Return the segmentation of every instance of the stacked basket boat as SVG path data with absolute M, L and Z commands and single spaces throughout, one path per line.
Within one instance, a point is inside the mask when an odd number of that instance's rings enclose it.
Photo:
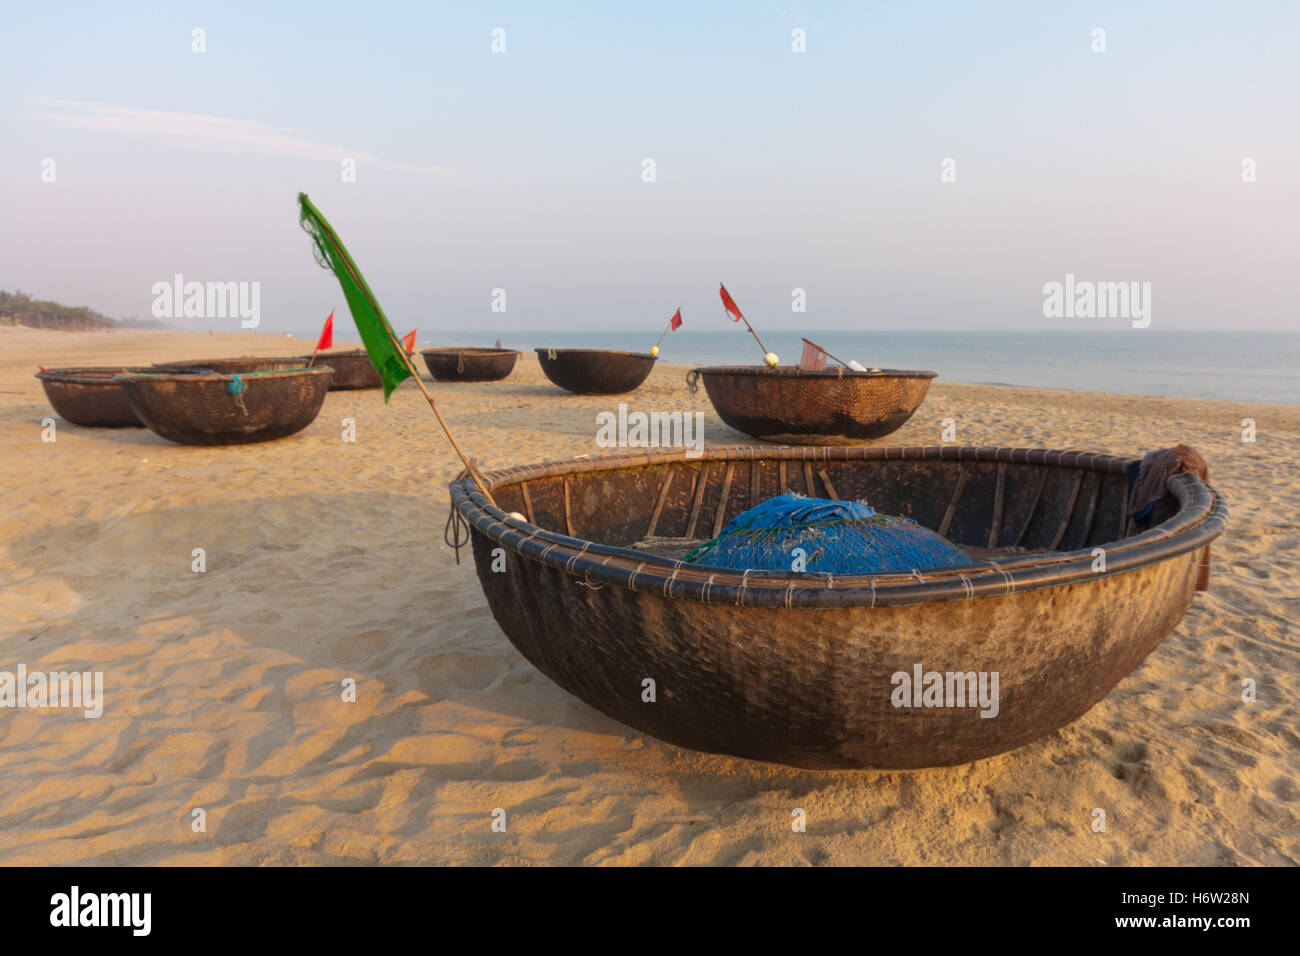
M 168 440 L 190 445 L 225 445 L 264 441 L 286 437 L 304 429 L 318 416 L 333 373 L 329 367 L 303 368 L 283 368 L 218 371 L 207 368 L 163 369 L 119 376 L 132 410 L 151 431 Z
M 116 378 L 120 374 L 152 370 L 117 366 L 113 367 L 88 367 L 43 369 L 35 375 L 42 383 L 46 396 L 57 413 L 68 422 L 87 427 L 142 427 L 142 423 L 129 404 L 124 387 Z
M 300 356 L 293 360 L 300 365 L 312 364 L 333 368 L 333 375 L 330 385 L 330 391 L 380 388 L 382 382 L 367 353 L 362 349 L 337 352 L 322 352 L 312 356 Z

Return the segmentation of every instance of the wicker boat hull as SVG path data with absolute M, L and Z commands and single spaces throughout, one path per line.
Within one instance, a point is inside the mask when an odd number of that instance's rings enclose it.
M 1181 474 L 1161 507 L 1172 516 L 1158 529 L 1125 536 L 1126 461 L 1087 454 L 946 448 L 725 449 L 727 457 L 692 463 L 666 455 L 638 455 L 639 466 L 610 469 L 610 460 L 512 470 L 487 476 L 500 507 L 532 515 L 536 523 L 507 519 L 464 482 L 453 486 L 453 503 L 469 522 L 477 573 L 493 615 L 513 644 L 550 679 L 614 719 L 677 746 L 812 769 L 909 769 L 971 762 L 1029 744 L 1079 718 L 1135 668 L 1181 620 L 1194 595 L 1200 548 L 1226 527 L 1227 506 L 1212 488 Z M 694 515 L 705 533 L 778 486 L 825 496 L 827 479 L 845 497 L 866 494 L 882 508 L 946 530 L 952 540 L 982 546 L 999 535 L 1041 548 L 1055 543 L 1065 551 L 985 561 L 972 570 L 827 582 L 818 576 L 689 572 L 624 546 L 654 524 L 662 535 L 681 536 Z M 921 673 L 999 675 L 995 715 L 979 706 L 895 706 L 899 674 L 911 675 Z M 1113 553 L 1105 574 L 1090 569 L 1096 547 Z M 506 550 L 505 571 L 492 570 L 497 548 Z M 647 679 L 654 681 L 655 701 L 643 700 Z
M 124 372 L 141 371 L 137 368 L 109 367 L 84 367 L 44 370 L 35 376 L 41 380 L 47 398 L 57 414 L 68 422 L 87 427 L 144 427 L 142 423 L 131 408 L 124 389 L 114 378 Z
M 574 394 L 620 394 L 632 391 L 641 385 L 649 375 L 657 359 L 649 354 L 607 350 L 560 349 L 536 348 L 542 371 L 553 384 Z
M 858 372 L 843 370 L 808 371 L 796 368 L 708 367 L 693 371 L 692 377 L 698 374 L 718 415 L 728 426 L 762 440 L 787 444 L 835 445 L 874 441 L 896 431 L 909 420 L 927 395 L 934 372 L 889 370 Z
M 323 352 L 316 355 L 313 367 L 328 367 L 333 369 L 333 376 L 330 386 L 330 391 L 379 388 L 382 382 L 367 353 L 363 349 L 343 352 Z M 295 358 L 296 368 L 305 365 L 313 358 L 309 355 Z
M 149 430 L 170 441 L 192 445 L 231 445 L 271 440 L 290 436 L 310 425 L 320 411 L 333 373 L 328 367 L 243 376 L 241 392 L 232 392 L 232 376 L 198 372 L 127 377 L 121 378 L 132 410 Z
M 421 353 L 430 374 L 438 381 L 477 382 L 502 381 L 512 373 L 520 353 L 516 350 L 485 348 L 440 348 L 436 349 L 424 349 Z

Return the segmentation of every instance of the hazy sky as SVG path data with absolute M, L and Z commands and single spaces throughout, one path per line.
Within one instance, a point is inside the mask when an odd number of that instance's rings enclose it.
M 396 327 L 481 330 L 659 328 L 680 304 L 690 328 L 725 328 L 716 288 L 722 280 L 759 328 L 1124 328 L 1123 319 L 1044 319 L 1042 285 L 1072 273 L 1082 280 L 1152 282 L 1152 329 L 1297 328 L 1294 282 L 1300 257 L 1300 3 L 956 3 L 887 1 L 867 4 L 536 3 L 0 4 L 0 286 L 128 317 L 149 317 L 153 284 L 181 272 L 188 280 L 261 282 L 262 330 L 309 329 L 344 302 L 332 277 L 317 267 L 296 219 L 296 192 L 305 190 L 341 233 Z M 792 289 L 806 289 L 807 313 L 791 313 Z M 507 313 L 490 311 L 492 289 L 506 289 Z M 356 159 L 356 183 L 341 181 L 344 158 Z M 222 321 L 178 320 L 180 327 L 223 328 Z M 955 160 L 956 182 L 940 181 L 944 159 Z M 194 28 L 205 30 L 206 53 L 192 52 Z M 1092 53 L 1094 28 L 1105 29 L 1105 53 Z M 792 51 L 794 29 L 806 30 L 806 53 Z M 1242 182 L 1244 159 L 1254 159 L 1257 182 Z M 495 28 L 505 30 L 505 53 L 491 51 Z M 654 160 L 656 182 L 643 182 L 644 159 Z M 44 160 L 54 159 L 55 182 L 42 182 Z

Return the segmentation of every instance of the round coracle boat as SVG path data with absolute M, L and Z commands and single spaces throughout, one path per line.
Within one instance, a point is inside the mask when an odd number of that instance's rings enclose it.
M 438 381 L 477 382 L 499 381 L 509 376 L 513 370 L 520 354 L 517 350 L 467 347 L 462 348 L 449 347 L 422 349 L 421 354 L 430 373 Z
M 577 394 L 619 394 L 632 391 L 643 383 L 653 369 L 656 357 L 648 353 L 635 353 L 623 351 L 552 348 L 536 348 L 543 372 L 550 381 L 561 388 Z
M 381 386 L 382 382 L 367 352 L 363 348 L 349 351 L 317 353 L 312 367 L 328 366 L 334 371 L 329 390 L 350 390 L 376 388 Z M 295 367 L 305 366 L 313 357 L 309 355 L 294 358 Z
M 41 381 L 46 395 L 57 414 L 74 424 L 91 427 L 144 427 L 131 408 L 122 385 L 114 380 L 116 376 L 126 373 L 149 370 L 116 366 L 46 369 L 35 374 Z
M 1205 546 L 1226 529 L 1227 505 L 1219 493 L 1191 473 L 1169 475 L 1149 516 L 1136 523 L 1129 517 L 1129 459 L 1082 452 L 968 447 L 736 447 L 705 450 L 701 457 L 666 451 L 538 464 L 491 472 L 484 479 L 499 509 L 464 475 L 450 486 L 455 519 L 467 522 L 478 575 L 494 617 L 515 646 L 554 682 L 616 720 L 674 745 L 806 768 L 918 768 L 969 762 L 1028 744 L 1078 719 L 1138 665 L 1179 622 L 1191 603 Z M 681 557 L 739 513 L 786 490 L 811 497 L 865 501 L 882 513 L 908 518 L 963 548 L 973 563 L 933 570 L 842 577 L 793 571 L 739 571 L 682 562 Z
M 133 410 L 143 424 L 161 437 L 184 445 L 225 445 L 264 441 L 289 436 L 310 425 L 319 412 L 330 384 L 332 369 L 325 367 L 260 372 L 221 374 L 205 369 L 186 371 L 141 373 L 119 377 Z
M 791 444 L 852 444 L 870 441 L 890 434 L 906 423 L 923 401 L 936 374 L 931 371 L 826 369 L 814 371 L 793 367 L 738 367 L 700 367 L 687 374 L 692 391 L 701 379 L 710 400 L 721 419 L 730 427 L 763 440 Z

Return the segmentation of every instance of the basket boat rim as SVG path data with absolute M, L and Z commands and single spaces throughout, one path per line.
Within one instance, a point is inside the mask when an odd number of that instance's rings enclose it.
M 467 347 L 435 347 L 422 349 L 420 354 L 445 355 L 453 355 L 458 354 L 491 356 L 508 355 L 512 354 L 517 355 L 521 354 L 520 350 L 502 348 L 465 346 Z
M 111 380 L 120 383 L 129 382 L 135 384 L 169 381 L 200 382 L 222 381 L 233 382 L 236 375 L 243 381 L 251 378 L 260 381 L 298 376 L 308 376 L 325 374 L 332 375 L 334 370 L 329 365 L 317 365 L 310 368 L 283 369 L 252 373 L 228 373 L 200 367 L 195 367 L 187 371 L 180 370 L 172 371 L 161 367 L 155 371 L 145 371 L 118 375 Z
M 554 352 L 557 356 L 562 353 L 577 355 L 590 355 L 605 356 L 614 355 L 649 359 L 657 362 L 657 357 L 648 353 L 642 353 L 620 350 L 573 348 L 554 348 L 538 347 L 533 350 L 540 356 L 547 357 L 548 353 Z
M 139 373 L 151 370 L 152 366 L 134 365 L 118 365 L 114 366 L 82 366 L 47 369 L 35 373 L 35 377 L 45 382 L 55 382 L 73 384 L 100 385 L 113 385 L 115 379 L 123 373 Z
M 198 360 L 183 360 L 154 363 L 151 368 L 161 368 L 206 367 L 212 364 L 220 364 L 236 362 L 288 362 L 301 360 L 306 357 L 301 355 L 266 356 L 258 355 L 240 355 L 238 356 L 212 357 Z M 318 358 L 325 355 L 330 353 L 318 353 Z
M 1068 552 L 1006 556 L 956 568 L 888 574 L 841 576 L 810 572 L 740 571 L 692 564 L 633 549 L 609 545 L 548 531 L 489 504 L 472 479 L 463 474 L 451 484 L 451 504 L 474 529 L 511 551 L 560 570 L 589 587 L 615 586 L 710 604 L 776 607 L 885 607 L 990 597 L 1092 581 L 1131 571 L 1198 550 L 1221 535 L 1227 526 L 1229 510 L 1224 496 L 1192 474 L 1171 475 L 1166 486 L 1179 502 L 1179 511 L 1159 525 L 1131 537 Z M 990 462 L 1082 469 L 1122 475 L 1134 459 L 1083 451 L 942 445 L 938 446 L 736 446 L 708 449 L 700 456 L 687 458 L 686 450 L 652 451 L 544 462 L 493 471 L 483 475 L 490 490 L 534 479 L 683 462 L 749 461 L 765 459 L 803 461 L 875 461 L 910 460 Z M 1105 572 L 1094 571 L 1097 547 L 1105 549 Z
M 926 370 L 875 369 L 860 371 L 838 367 L 833 369 L 811 370 L 803 369 L 797 366 L 780 366 L 773 368 L 762 366 L 705 366 L 692 369 L 701 376 L 715 376 L 719 377 L 753 375 L 776 376 L 795 378 L 820 379 L 863 378 L 916 378 L 933 379 L 939 377 L 937 372 Z

